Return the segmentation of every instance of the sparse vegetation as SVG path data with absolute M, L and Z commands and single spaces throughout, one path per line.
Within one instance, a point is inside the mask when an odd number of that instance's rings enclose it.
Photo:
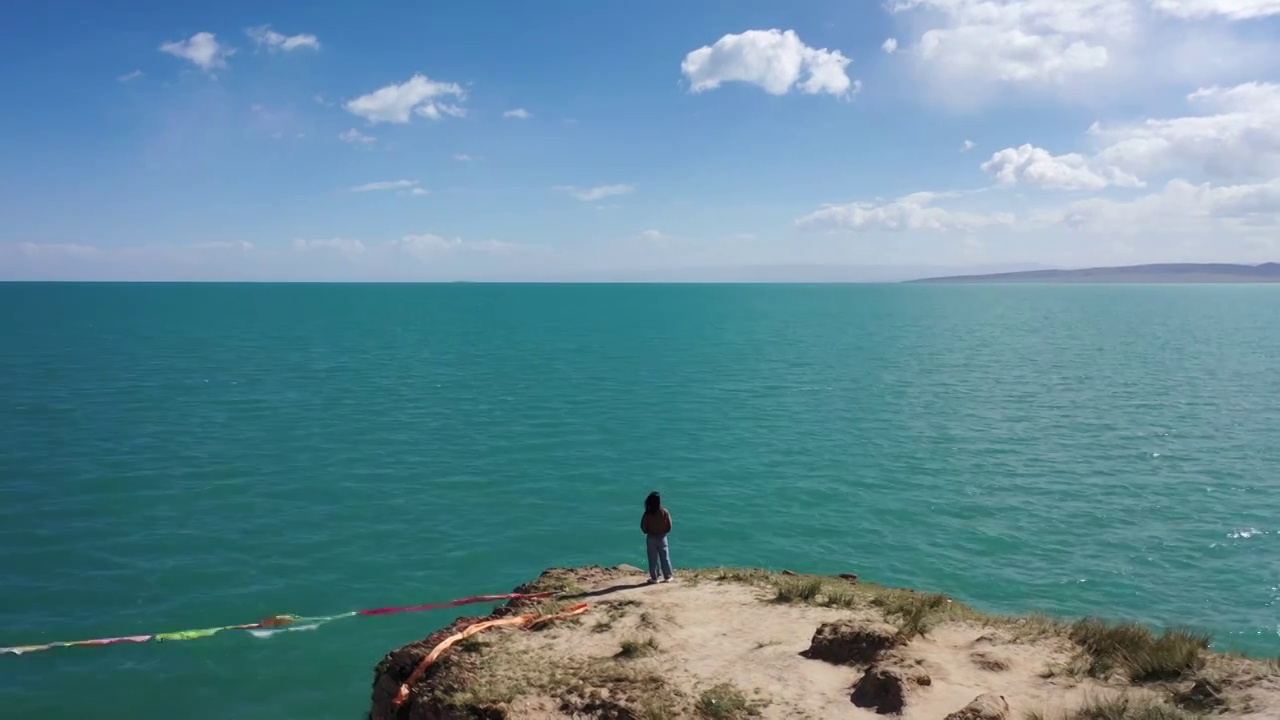
M 660 651 L 660 646 L 657 640 L 652 635 L 644 638 L 630 638 L 624 639 L 621 643 L 621 648 L 616 657 L 624 659 L 633 659 L 650 656 Z
M 709 720 L 739 720 L 759 716 L 759 710 L 739 689 L 730 684 L 719 684 L 703 692 L 698 699 L 695 705 L 695 710 L 699 717 Z
M 1202 716 L 1188 713 L 1152 698 L 1139 698 L 1126 695 L 1092 700 L 1074 711 L 1058 716 L 1051 716 L 1036 712 L 1026 714 L 1026 720 L 1201 720 Z
M 868 583 L 854 583 L 841 578 L 784 575 L 755 570 L 718 569 L 699 573 L 700 577 L 720 581 L 737 582 L 771 588 L 774 592 L 774 601 L 784 603 L 803 603 L 828 607 L 851 608 L 874 606 L 899 622 L 905 640 L 926 634 L 931 626 L 944 619 L 986 620 L 991 619 L 943 595 L 932 593 L 919 593 L 909 590 L 884 587 Z M 1029 626 L 1040 628 L 1041 623 L 1028 620 Z
M 784 577 L 776 583 L 776 601 L 785 603 L 798 602 L 814 602 L 823 592 L 823 582 L 821 578 Z
M 475 653 L 482 652 L 489 644 L 486 640 L 478 636 L 473 636 L 462 639 L 456 646 L 459 651 Z
M 1210 647 L 1211 639 L 1208 635 L 1181 629 L 1167 630 L 1159 636 L 1147 628 L 1135 623 L 1110 624 L 1094 619 L 1084 619 L 1071 626 L 1068 632 L 1070 639 L 1081 647 L 1088 659 L 1088 674 L 1098 677 L 1107 677 L 1116 672 L 1123 673 L 1131 682 L 1140 683 L 1177 680 L 1187 676 L 1203 667 L 1203 653 Z
M 683 710 L 675 700 L 658 697 L 647 697 L 640 701 L 634 713 L 638 720 L 667 720 L 681 716 Z
M 469 685 L 466 691 L 454 693 L 446 696 L 445 701 L 449 706 L 461 708 L 491 708 L 513 703 L 520 693 L 518 686 L 503 682 L 477 682 Z
M 823 618 L 814 638 L 827 626 L 845 623 L 882 638 L 884 648 L 900 650 L 909 661 L 916 646 L 923 652 L 936 652 L 934 645 L 903 646 L 945 622 L 966 621 L 972 644 L 958 648 L 957 660 L 990 672 L 1021 671 L 1001 649 L 1021 640 L 1041 639 L 1054 664 L 1041 676 L 1067 675 L 1100 692 L 1111 692 L 1127 681 L 1140 686 L 1119 697 L 1103 695 L 1068 713 L 1026 714 L 1027 720 L 1204 720 L 1214 713 L 1237 713 L 1267 706 L 1262 684 L 1280 675 L 1280 661 L 1261 661 L 1211 652 L 1209 636 L 1185 630 L 1154 631 L 1133 623 L 1111 623 L 1089 618 L 1072 624 L 1042 615 L 1011 617 L 986 615 L 944 595 L 879 586 L 854 579 L 751 570 L 722 569 L 684 572 L 687 583 L 726 582 L 753 587 L 759 592 L 724 592 L 736 602 L 785 603 L 854 611 L 781 611 L 787 616 Z M 685 639 L 659 645 L 659 630 L 681 621 L 661 594 L 652 601 L 641 591 L 597 594 L 578 636 L 567 630 L 538 638 L 519 632 L 493 632 L 462 641 L 427 687 L 437 701 L 469 716 L 499 717 L 522 712 L 521 707 L 557 707 L 567 715 L 655 720 L 677 717 L 744 719 L 758 717 L 767 703 L 792 703 L 772 693 L 769 701 L 758 687 L 751 696 L 735 685 L 702 686 L 700 682 L 720 682 L 727 677 L 693 679 L 658 675 L 656 664 L 637 660 L 670 652 L 678 665 L 687 650 Z M 547 572 L 525 592 L 583 593 L 582 585 L 613 588 L 618 579 L 596 568 Z M 552 615 L 581 600 L 563 596 L 542 601 L 513 604 L 522 612 Z M 759 650 L 800 640 L 759 632 L 744 648 Z M 566 656 L 563 651 L 567 642 L 576 648 Z M 548 654 L 536 648 L 561 648 Z
M 936 621 L 942 616 L 948 614 L 951 610 L 950 606 L 954 604 L 951 599 L 943 595 L 931 593 L 886 593 L 873 599 L 872 604 L 881 608 L 888 617 L 896 617 L 899 625 L 899 634 L 904 641 L 926 635 Z

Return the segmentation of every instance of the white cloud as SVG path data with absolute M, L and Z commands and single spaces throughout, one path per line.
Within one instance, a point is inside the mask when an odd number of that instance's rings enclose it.
M 462 153 L 456 153 L 453 157 L 456 161 L 461 162 L 470 162 L 479 159 L 468 154 Z
M 302 34 L 287 36 L 270 29 L 270 25 L 264 25 L 246 29 L 246 34 L 260 47 L 264 47 L 273 52 L 282 50 L 286 52 L 302 48 L 320 49 L 320 43 L 315 35 L 307 34 Z
M 145 74 L 140 70 L 135 70 L 131 72 L 117 77 L 117 81 L 124 83 L 132 81 L 143 76 Z
M 443 116 L 458 117 L 465 117 L 467 114 L 467 110 L 455 104 L 441 103 L 431 103 L 419 107 L 416 111 L 419 115 L 434 120 L 440 120 Z
M 450 239 L 431 233 L 407 235 L 397 240 L 390 241 L 387 246 L 402 251 L 418 259 L 430 259 L 458 251 L 463 251 L 486 254 L 503 254 L 515 249 L 515 245 L 494 240 L 480 241 L 465 241 L 457 237 Z
M 981 167 L 1005 186 L 1021 183 L 1059 189 L 1100 189 L 1108 186 L 1137 187 L 1147 180 L 1172 175 L 1196 175 L 1231 180 L 1269 179 L 1280 174 L 1280 96 L 1280 84 L 1248 83 L 1228 88 L 1214 87 L 1193 91 L 1187 98 L 1191 105 L 1204 111 L 1200 114 L 1108 126 L 1096 122 L 1089 130 L 1088 139 L 1100 147 L 1090 158 L 1078 152 L 1055 156 L 1050 151 L 1028 145 L 998 151 Z
M 563 191 L 582 201 L 594 201 L 613 196 L 628 194 L 634 192 L 634 186 L 627 184 L 616 184 L 583 189 L 570 186 L 557 186 L 557 190 Z
M 913 50 L 917 58 L 936 72 L 966 80 L 974 79 L 1021 83 L 1055 83 L 1077 73 L 1088 73 L 1106 67 L 1110 59 L 1105 40 L 1128 33 L 1135 21 L 1129 0 L 955 0 L 897 0 L 890 5 L 891 12 L 923 11 L 928 29 L 921 34 Z
M 1126 201 L 1094 198 L 1073 203 L 1063 208 L 1043 212 L 1038 218 L 1039 223 L 1065 226 L 1075 230 L 1092 233 L 1144 235 L 1151 233 L 1206 233 L 1214 231 L 1267 228 L 1272 235 L 1280 224 L 1280 177 L 1263 183 L 1228 186 L 1214 186 L 1207 183 L 1197 185 L 1178 179 L 1170 181 L 1161 191 Z
M 518 108 L 514 109 L 508 110 L 503 113 L 503 117 L 523 120 L 532 118 L 532 113 L 523 108 Z
M 1277 0 L 889 0 L 888 8 L 902 28 L 916 37 L 906 48 L 925 92 L 944 104 L 971 109 L 1006 93 L 1026 93 L 1054 103 L 1099 103 L 1104 98 L 1131 98 L 1137 93 L 1150 93 L 1157 88 L 1239 81 L 1276 68 L 1280 57 L 1274 45 L 1257 39 L 1261 37 L 1221 21 L 1225 18 L 1246 19 L 1271 14 Z
M 963 153 L 968 152 L 972 150 L 976 147 L 976 143 L 970 140 L 965 140 L 962 145 L 961 152 Z
M 899 43 L 897 39 L 892 37 L 885 40 L 881 47 L 882 51 L 887 54 L 895 54 L 899 47 Z
M 456 105 L 438 102 L 441 98 L 453 97 L 460 101 L 466 98 L 464 90 L 458 84 L 434 81 L 420 74 L 416 74 L 405 83 L 389 85 L 345 103 L 346 110 L 371 122 L 408 123 L 413 113 L 432 119 L 440 119 L 443 115 L 462 116 L 466 111 Z
M 638 235 L 641 240 L 653 242 L 660 241 L 670 238 L 669 236 L 657 230 L 652 229 L 643 231 Z
M 1018 148 L 1008 148 L 994 153 L 990 160 L 982 164 L 981 169 L 991 174 L 1001 186 L 1013 186 L 1020 182 L 1049 189 L 1078 190 L 1097 190 L 1112 185 L 1127 187 L 1138 187 L 1143 184 L 1136 178 L 1106 164 L 1098 164 L 1092 167 L 1088 159 L 1077 153 L 1054 156 L 1046 150 L 1025 143 Z
M 1241 20 L 1258 18 L 1280 14 L 1280 0 L 1151 0 L 1151 4 L 1158 10 L 1177 17 L 1188 19 L 1201 19 L 1215 16 L 1219 16 L 1234 20 Z
M 988 213 L 946 209 L 934 205 L 937 200 L 955 196 L 947 193 L 919 192 L 885 203 L 858 202 L 842 205 L 827 205 L 812 213 L 797 219 L 796 225 L 803 229 L 838 231 L 883 231 L 972 232 L 986 229 L 1011 226 L 1017 221 L 1013 214 L 1004 212 Z
M 429 195 L 430 191 L 424 189 L 419 187 L 414 187 L 409 192 L 410 195 L 417 196 L 422 196 Z
M 213 33 L 205 32 L 199 32 L 187 40 L 168 42 L 161 45 L 158 50 L 189 61 L 206 71 L 226 66 L 226 58 L 234 54 L 235 49 L 219 43 Z
M 804 44 L 793 30 L 749 30 L 739 34 L 727 34 L 710 46 L 705 46 L 689 52 L 682 62 L 681 71 L 691 84 L 690 90 L 695 93 L 716 89 L 724 82 L 741 82 L 757 85 L 772 95 L 783 95 L 795 88 L 806 94 L 825 93 L 841 97 L 857 93 L 861 86 L 849 78 L 845 69 L 852 61 L 837 50 L 815 49 Z
M 396 180 L 392 181 L 385 181 L 373 182 L 349 188 L 351 192 L 361 192 L 380 191 L 404 189 L 412 188 L 418 185 L 420 181 L 412 180 Z
M 356 256 L 364 254 L 368 248 L 360 239 L 338 238 L 313 240 L 297 239 L 293 241 L 293 249 L 300 251 L 336 252 L 349 256 Z
M 344 142 L 356 144 L 368 144 L 376 142 L 376 138 L 362 133 L 354 127 L 343 132 L 338 135 L 339 139 Z
M 1110 143 L 1099 154 L 1100 160 L 1133 173 L 1144 174 L 1178 170 L 1196 170 L 1212 177 L 1231 179 L 1264 177 L 1280 173 L 1280 85 L 1267 83 L 1247 83 L 1230 88 L 1214 87 L 1199 90 L 1187 96 L 1190 103 L 1205 110 L 1206 114 L 1163 119 L 1151 119 L 1137 124 L 1109 127 L 1098 124 L 1089 130 L 1092 137 Z

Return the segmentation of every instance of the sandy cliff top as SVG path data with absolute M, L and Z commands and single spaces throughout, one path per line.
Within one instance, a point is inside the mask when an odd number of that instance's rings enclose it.
M 561 595 L 539 603 L 517 602 L 499 609 L 493 617 L 554 614 L 581 603 L 589 605 L 586 614 L 525 629 L 493 628 L 450 647 L 410 689 L 407 701 L 397 708 L 392 699 L 415 667 L 441 640 L 486 618 L 464 618 L 424 640 L 391 652 L 376 669 L 371 720 L 419 720 L 451 718 L 594 718 L 656 720 L 663 718 L 873 718 L 893 714 L 907 720 L 994 720 L 1036 718 L 1047 720 L 1186 720 L 1192 718 L 1280 718 L 1280 668 L 1275 663 L 1216 654 L 1204 649 L 1209 639 L 1181 631 L 1158 636 L 1137 627 L 1089 622 L 1068 625 L 1044 617 L 1012 618 L 985 616 L 943 596 L 874 586 L 848 577 L 829 578 L 730 570 L 684 572 L 674 583 L 649 586 L 639 569 L 624 567 L 550 570 L 518 592 L 555 591 Z

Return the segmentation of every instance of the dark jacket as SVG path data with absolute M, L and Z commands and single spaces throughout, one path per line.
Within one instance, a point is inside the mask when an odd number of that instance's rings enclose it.
M 640 527 L 643 532 L 648 535 L 655 536 L 665 535 L 672 531 L 672 520 L 669 511 L 664 507 L 655 512 L 651 513 L 647 511 L 642 517 Z

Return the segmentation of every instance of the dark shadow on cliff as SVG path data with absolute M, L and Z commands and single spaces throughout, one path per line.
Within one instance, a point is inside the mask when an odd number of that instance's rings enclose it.
M 600 597 L 610 595 L 619 592 L 638 589 L 648 587 L 650 583 L 644 582 L 639 583 L 625 584 L 620 584 L 611 586 L 597 590 L 570 595 L 565 595 L 560 598 L 564 600 L 576 600 Z

